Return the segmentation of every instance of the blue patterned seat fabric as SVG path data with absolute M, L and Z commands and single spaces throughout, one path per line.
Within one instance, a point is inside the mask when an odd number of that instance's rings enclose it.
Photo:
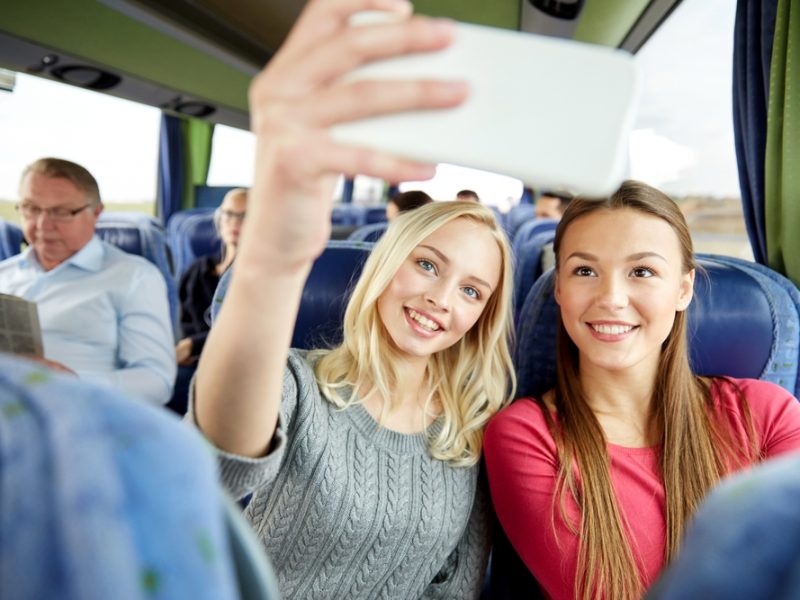
M 350 234 L 348 237 L 348 241 L 361 242 L 377 242 L 385 232 L 388 227 L 388 222 L 381 222 L 379 223 L 373 223 L 361 226 Z
M 800 495 L 800 456 L 793 454 L 766 462 L 760 466 L 724 480 L 709 496 L 699 509 L 684 538 L 680 552 L 646 596 L 646 600 L 682 600 L 688 598 L 700 598 L 713 600 L 796 600 L 800 595 L 800 512 L 798 502 Z
M 341 331 L 344 311 L 352 289 L 374 244 L 363 242 L 341 241 L 329 241 L 326 248 L 314 263 L 304 288 L 291 345 L 295 348 L 309 349 L 333 346 L 341 341 Z M 231 271 L 229 269 L 222 277 L 216 291 L 212 305 L 212 321 L 216 318 L 229 284 Z
M 215 459 L 198 433 L 161 409 L 128 400 L 110 388 L 90 385 L 75 378 L 55 373 L 31 362 L 0 355 L 0 579 L 0 597 L 21 600 L 126 600 L 165 599 L 221 600 L 239 598 L 236 570 L 231 558 L 222 499 L 217 482 Z
M 552 243 L 555 235 L 555 229 L 538 232 L 528 239 L 519 249 L 518 253 L 515 257 L 514 286 L 514 298 L 513 302 L 515 318 L 515 324 L 528 293 L 534 283 L 543 273 L 542 260 L 543 250 L 546 245 Z
M 219 254 L 221 247 L 221 241 L 217 236 L 213 221 L 214 208 L 197 208 L 176 213 L 171 216 L 167 225 L 167 240 L 173 254 L 175 265 L 175 276 L 178 281 L 189 266 L 199 257 Z

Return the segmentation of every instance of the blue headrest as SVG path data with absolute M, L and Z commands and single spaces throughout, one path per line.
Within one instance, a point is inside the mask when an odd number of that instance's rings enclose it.
M 514 298 L 513 302 L 515 318 L 515 323 L 528 293 L 534 283 L 541 275 L 543 271 L 542 264 L 543 247 L 553 242 L 555 234 L 555 230 L 539 232 L 526 241 L 519 249 L 519 253 L 515 255 L 516 261 L 514 275 Z
M 800 318 L 797 289 L 790 291 L 791 282 L 763 266 L 718 256 L 702 255 L 697 258 L 707 274 L 697 273 L 694 298 L 688 310 L 688 341 L 692 366 L 695 372 L 702 375 L 724 375 L 762 379 L 774 382 L 796 395 L 798 388 L 798 332 L 800 328 Z M 528 294 L 518 320 L 518 337 L 514 357 L 518 378 L 518 396 L 538 395 L 553 387 L 555 375 L 555 344 L 559 311 L 553 295 L 554 273 L 552 269 L 538 279 Z
M 163 228 L 153 220 L 145 219 L 136 219 L 128 220 L 123 216 L 102 213 L 96 225 L 96 235 L 105 241 L 129 253 L 143 257 L 155 265 L 163 275 L 166 284 L 171 320 L 173 327 L 173 332 L 177 337 L 179 329 L 179 302 L 176 282 L 174 276 L 171 253 L 167 245 Z
M 389 226 L 389 222 L 381 222 L 364 225 L 355 230 L 348 236 L 348 240 L 352 241 L 369 242 L 377 242 L 382 236 Z
M 23 240 L 23 234 L 21 229 L 17 226 L 0 218 L 0 260 L 4 260 L 20 253 Z
M 535 218 L 534 205 L 525 203 L 513 206 L 506 215 L 505 218 L 506 231 L 510 239 L 513 239 L 514 235 L 519 227 L 525 222 Z
M 221 248 L 221 242 L 217 236 L 213 221 L 214 208 L 196 208 L 175 213 L 170 217 L 167 227 L 167 238 L 174 257 L 176 277 L 179 279 L 190 265 L 199 257 L 218 254 Z
M 97 222 L 96 232 L 99 237 L 105 241 L 129 253 L 141 256 L 145 255 L 144 244 L 141 231 L 136 225 L 132 224 L 125 225 L 119 224 L 113 224 Z
M 385 223 L 387 221 L 386 214 L 386 208 L 384 204 L 380 206 L 365 207 L 365 216 L 364 220 L 365 224 L 381 223 Z
M 191 598 L 195 600 L 239 597 L 213 457 L 201 435 L 160 409 L 132 401 L 110 387 L 95 386 L 77 378 L 65 376 L 28 361 L 4 356 L 0 358 L 0 533 L 0 598 L 77 600 L 81 598 Z
M 363 205 L 345 204 L 338 204 L 332 207 L 331 218 L 331 223 L 335 225 L 365 225 L 366 209 Z
M 291 345 L 295 348 L 309 349 L 333 346 L 341 341 L 341 330 L 344 311 L 352 289 L 372 248 L 372 244 L 344 241 L 330 241 L 323 252 L 314 263 L 304 288 Z M 216 317 L 229 284 L 231 273 L 230 268 L 222 277 L 218 285 L 212 304 L 212 321 Z
M 533 218 L 521 224 L 514 235 L 512 243 L 512 250 L 515 256 L 519 257 L 523 245 L 534 236 L 542 232 L 549 231 L 554 232 L 560 220 L 549 218 L 545 219 Z
M 189 210 L 173 214 L 168 223 L 168 239 L 175 258 L 175 268 L 177 277 L 180 278 L 194 261 L 200 257 L 219 254 L 221 250 L 221 241 L 218 237 L 213 221 L 214 209 L 203 208 Z

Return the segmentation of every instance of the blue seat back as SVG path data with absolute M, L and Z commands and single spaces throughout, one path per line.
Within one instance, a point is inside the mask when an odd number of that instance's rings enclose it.
M 103 213 L 96 225 L 96 233 L 99 238 L 129 253 L 143 257 L 155 265 L 163 275 L 166 285 L 173 331 L 176 338 L 179 332 L 179 302 L 176 282 L 174 276 L 171 253 L 167 244 L 163 228 L 155 222 L 140 220 L 128 220 L 113 213 L 109 214 Z
M 543 271 L 542 262 L 543 250 L 545 246 L 553 242 L 555 234 L 555 229 L 538 233 L 526 241 L 519 249 L 518 253 L 515 257 L 516 263 L 514 274 L 514 298 L 513 302 L 515 318 L 515 323 L 528 293 L 536 280 L 540 277 Z
M 520 204 L 513 206 L 505 216 L 505 229 L 510 239 L 513 239 L 518 228 L 525 222 L 535 218 L 535 214 L 534 205 L 530 204 Z
M 548 231 L 554 232 L 559 222 L 559 219 L 539 219 L 535 218 L 524 222 L 520 225 L 512 239 L 512 249 L 515 256 L 519 257 L 522 247 L 531 239 L 540 233 Z
M 697 272 L 694 298 L 688 310 L 688 339 L 692 367 L 698 374 L 756 378 L 771 381 L 798 395 L 798 333 L 800 326 L 797 294 L 790 292 L 792 283 L 763 266 L 711 255 L 699 255 L 699 262 L 706 273 Z M 538 279 L 528 294 L 518 318 L 518 340 L 514 355 L 519 387 L 518 396 L 538 395 L 553 387 L 555 378 L 555 344 L 559 311 L 553 295 L 554 273 L 552 269 Z
M 167 226 L 167 238 L 174 257 L 176 278 L 180 279 L 190 265 L 199 257 L 219 254 L 221 249 L 221 242 L 217 234 L 213 221 L 214 208 L 197 208 L 176 213 L 171 216 Z
M 355 230 L 348 236 L 348 240 L 362 242 L 377 242 L 382 236 L 389 226 L 389 222 L 381 222 L 364 225 Z
M 337 204 L 332 207 L 331 218 L 332 225 L 355 225 L 359 226 L 365 224 L 366 212 L 366 208 L 361 205 L 348 204 Z
M 17 225 L 0 218 L 0 260 L 4 260 L 20 253 L 22 244 L 24 240 L 22 231 Z
M 295 348 L 309 349 L 335 346 L 342 340 L 342 323 L 345 309 L 354 285 L 372 248 L 372 244 L 346 241 L 331 241 L 315 262 L 308 277 L 304 288 L 291 344 Z M 229 284 L 231 273 L 230 268 L 221 278 L 212 305 L 212 321 L 216 318 Z
M 163 411 L 126 398 L 115 390 L 53 372 L 35 363 L 6 356 L 0 358 L 0 523 L 0 598 L 79 600 L 85 598 L 186 598 L 201 599 L 238 598 L 237 570 L 233 563 L 229 534 L 241 535 L 226 524 L 213 455 L 200 435 Z
M 380 205 L 376 206 L 365 207 L 365 215 L 364 224 L 383 223 L 387 222 L 386 213 L 386 205 Z

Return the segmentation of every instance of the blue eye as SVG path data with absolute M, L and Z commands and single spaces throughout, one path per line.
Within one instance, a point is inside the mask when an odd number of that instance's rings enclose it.
M 636 278 L 649 278 L 654 276 L 655 272 L 651 268 L 643 266 L 637 266 L 632 269 L 631 274 Z
M 573 270 L 573 274 L 574 274 L 580 277 L 590 277 L 594 275 L 594 270 L 587 266 L 579 266 Z
M 424 270 L 430 272 L 435 272 L 435 265 L 431 262 L 425 259 L 419 259 L 415 262 Z
M 481 296 L 479 291 L 476 288 L 467 286 L 467 287 L 462 288 L 464 291 L 466 295 L 473 299 L 480 299 Z

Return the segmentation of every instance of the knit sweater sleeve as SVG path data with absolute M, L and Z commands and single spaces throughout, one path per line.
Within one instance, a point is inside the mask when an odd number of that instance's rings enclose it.
M 293 423 L 297 413 L 298 403 L 309 397 L 316 386 L 313 370 L 306 360 L 304 354 L 291 349 L 284 372 L 281 403 L 278 423 L 268 451 L 264 456 L 255 458 L 237 455 L 216 448 L 221 480 L 231 495 L 238 499 L 273 481 L 277 475 L 283 459 Z M 185 419 L 197 426 L 193 409 L 194 399 L 194 378 L 189 393 L 189 406 Z
M 474 501 L 468 523 L 455 549 L 451 553 L 433 580 L 425 590 L 421 598 L 425 600 L 464 599 L 476 599 L 480 597 L 492 541 L 492 533 L 491 520 L 489 516 L 488 487 L 484 473 L 482 468 L 478 478 Z

